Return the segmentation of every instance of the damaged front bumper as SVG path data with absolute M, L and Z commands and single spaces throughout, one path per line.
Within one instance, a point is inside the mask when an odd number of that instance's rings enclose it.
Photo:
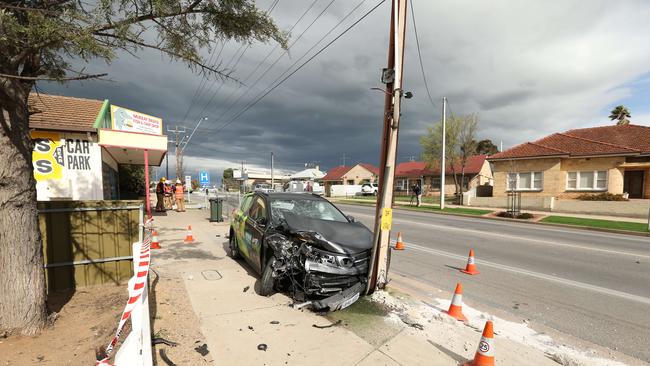
M 362 281 L 355 284 L 355 285 L 327 298 L 312 302 L 312 308 L 317 311 L 332 311 L 341 310 L 349 306 L 358 300 L 360 296 L 364 291 L 366 286 Z
M 317 311 L 334 311 L 347 307 L 357 300 L 366 287 L 370 256 L 370 250 L 356 253 L 337 253 L 318 248 L 318 243 L 301 240 L 291 240 L 281 235 L 276 234 L 267 238 L 269 245 L 273 249 L 276 260 L 273 265 L 273 276 L 276 281 L 277 288 L 285 288 L 295 300 L 300 301 L 311 299 L 312 307 Z

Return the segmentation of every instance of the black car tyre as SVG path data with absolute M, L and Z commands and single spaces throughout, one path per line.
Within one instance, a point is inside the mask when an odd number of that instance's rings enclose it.
M 237 244 L 237 242 L 236 235 L 232 231 L 229 238 L 229 244 L 230 254 L 232 258 L 236 259 L 241 257 Z
M 259 295 L 264 296 L 269 296 L 275 293 L 275 284 L 273 276 L 273 270 L 272 265 L 275 261 L 275 257 L 272 256 L 267 263 L 265 267 L 264 271 L 260 280 Z

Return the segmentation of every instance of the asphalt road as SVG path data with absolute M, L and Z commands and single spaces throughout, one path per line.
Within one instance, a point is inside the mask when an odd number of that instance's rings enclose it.
M 463 301 L 470 306 L 480 309 L 487 307 L 502 310 L 514 315 L 576 337 L 626 354 L 650 363 L 650 238 L 562 228 L 399 210 L 393 212 L 393 234 L 401 230 L 407 247 L 406 251 L 393 253 L 391 269 L 407 276 L 451 292 L 457 282 L 463 282 Z M 372 229 L 374 207 L 336 205 Z M 475 249 L 479 275 L 471 276 L 460 273 L 456 268 L 465 266 L 469 248 Z

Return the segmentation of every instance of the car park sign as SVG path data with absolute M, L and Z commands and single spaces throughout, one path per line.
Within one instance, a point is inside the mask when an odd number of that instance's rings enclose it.
M 199 171 L 199 184 L 203 187 L 208 186 L 210 183 L 210 177 L 209 172 L 205 171 L 201 171 L 200 173 Z

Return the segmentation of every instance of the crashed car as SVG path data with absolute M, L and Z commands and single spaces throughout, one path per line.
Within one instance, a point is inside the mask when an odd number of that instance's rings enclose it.
M 240 208 L 232 214 L 229 242 L 231 256 L 235 258 L 242 257 L 261 277 L 258 291 L 259 295 L 268 296 L 277 291 L 286 292 L 296 300 L 308 302 L 315 311 L 332 311 L 344 308 L 354 303 L 365 290 L 373 239 L 371 231 L 353 218 L 345 215 L 331 203 L 318 195 L 295 193 L 272 193 L 254 192 L 243 197 Z

